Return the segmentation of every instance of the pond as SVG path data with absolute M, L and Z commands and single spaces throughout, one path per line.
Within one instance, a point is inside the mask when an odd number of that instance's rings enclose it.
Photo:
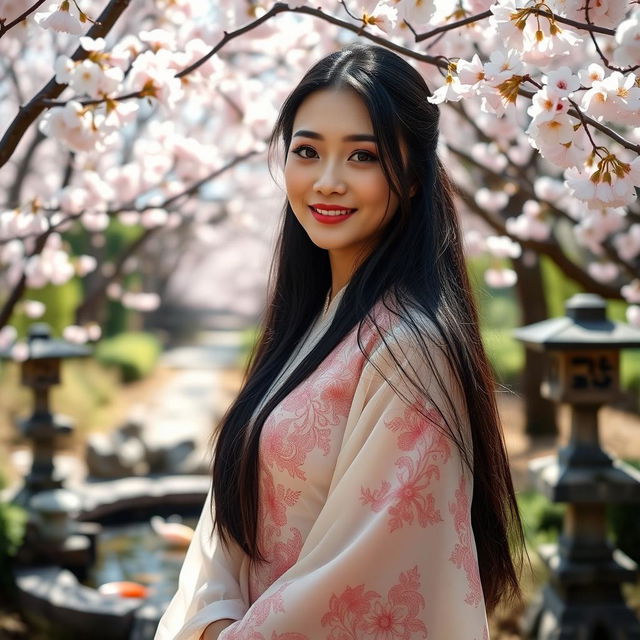
M 148 588 L 147 601 L 164 608 L 177 589 L 179 572 L 187 549 L 171 546 L 153 530 L 149 521 L 105 526 L 98 539 L 96 564 L 92 567 L 86 584 L 96 588 L 106 583 L 128 581 L 141 584 Z M 186 518 L 182 520 L 172 518 L 171 520 L 180 522 L 194 528 L 198 518 Z

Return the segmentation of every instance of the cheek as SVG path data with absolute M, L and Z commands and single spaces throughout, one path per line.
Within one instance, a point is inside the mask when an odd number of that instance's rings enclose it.
M 300 194 L 304 191 L 305 187 L 304 172 L 297 168 L 291 164 L 285 165 L 284 176 L 285 189 L 289 198 L 293 199 L 300 196 Z
M 384 207 L 390 194 L 390 189 L 383 174 L 379 174 L 376 172 L 362 178 L 359 182 L 358 190 L 362 200 L 364 200 L 368 203 L 377 205 Z M 393 195 L 391 195 L 391 201 L 393 201 Z

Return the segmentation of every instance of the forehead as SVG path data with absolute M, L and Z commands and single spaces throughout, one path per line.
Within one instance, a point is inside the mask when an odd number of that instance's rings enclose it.
M 294 132 L 301 129 L 314 131 L 326 137 L 333 136 L 340 137 L 351 134 L 374 134 L 373 126 L 365 103 L 355 91 L 346 88 L 326 89 L 316 91 L 309 95 L 300 105 L 295 115 L 293 128 Z

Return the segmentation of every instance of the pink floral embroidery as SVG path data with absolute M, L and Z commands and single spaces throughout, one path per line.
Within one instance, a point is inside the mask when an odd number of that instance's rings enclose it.
M 415 519 L 422 528 L 443 520 L 436 505 L 434 495 L 428 491 L 432 480 L 440 477 L 440 464 L 444 463 L 450 458 L 450 445 L 447 438 L 434 423 L 438 423 L 439 415 L 435 409 L 425 410 L 424 405 L 414 404 L 405 408 L 404 415 L 384 423 L 387 428 L 398 434 L 397 443 L 400 450 L 410 452 L 396 459 L 395 465 L 398 469 L 394 484 L 385 479 L 376 491 L 362 486 L 360 500 L 363 505 L 370 504 L 373 511 L 378 512 L 388 507 L 390 533 L 403 527 L 404 523 L 413 524 Z M 421 414 L 420 410 L 427 415 L 427 419 Z
M 291 583 L 283 583 L 271 596 L 257 600 L 241 621 L 231 626 L 227 631 L 223 632 L 224 636 L 224 640 L 266 640 L 265 636 L 257 629 L 266 622 L 267 618 L 273 614 L 284 613 L 285 609 L 282 593 Z M 301 633 L 289 632 L 280 634 L 273 630 L 269 640 L 311 640 L 308 636 Z
M 386 600 L 378 593 L 372 590 L 365 590 L 364 584 L 353 587 L 348 586 L 340 596 L 332 595 L 329 602 L 329 611 L 322 616 L 321 623 L 323 627 L 329 627 L 330 632 L 326 640 L 361 640 L 368 637 L 374 640 L 388 640 L 422 638 L 427 638 L 427 627 L 417 616 L 426 604 L 420 592 L 420 576 L 417 567 L 400 574 L 398 582 L 388 592 Z
M 477 607 L 482 599 L 482 588 L 477 560 L 473 551 L 472 540 L 472 530 L 470 518 L 470 503 L 466 490 L 465 477 L 461 476 L 458 488 L 455 493 L 455 500 L 449 504 L 449 509 L 454 519 L 454 525 L 458 536 L 458 540 L 451 554 L 450 559 L 458 568 L 462 567 L 466 574 L 468 586 L 465 602 L 470 605 Z
M 261 457 L 268 465 L 276 467 L 281 472 L 285 471 L 293 478 L 307 480 L 303 466 L 308 454 L 315 449 L 320 449 L 325 456 L 330 452 L 332 428 L 344 422 L 348 414 L 359 375 L 363 365 L 364 357 L 343 346 L 335 349 L 309 379 L 285 398 L 265 422 L 261 439 Z
M 286 510 L 298 501 L 301 492 L 286 488 L 281 484 L 275 486 L 272 474 L 266 468 L 262 476 L 262 494 L 261 498 L 264 522 L 270 519 L 278 528 L 286 525 L 287 521 Z

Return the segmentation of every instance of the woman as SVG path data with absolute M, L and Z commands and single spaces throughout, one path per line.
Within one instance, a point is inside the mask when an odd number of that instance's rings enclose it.
M 262 333 L 238 398 L 222 420 L 215 448 L 212 490 L 181 572 L 179 589 L 160 624 L 156 640 L 261 640 L 382 639 L 481 640 L 488 637 L 486 614 L 502 597 L 518 595 L 517 576 L 509 546 L 512 533 L 521 545 L 522 534 L 495 404 L 493 383 L 482 346 L 462 253 L 460 234 L 448 180 L 437 155 L 438 111 L 420 74 L 398 56 L 380 47 L 356 45 L 322 59 L 306 75 L 282 106 L 271 143 L 284 143 L 286 200 L 271 297 Z

